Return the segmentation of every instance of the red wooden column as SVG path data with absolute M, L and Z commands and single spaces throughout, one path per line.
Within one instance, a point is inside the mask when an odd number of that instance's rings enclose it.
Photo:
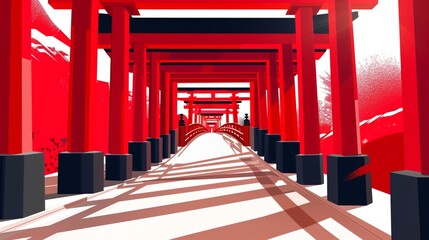
M 429 7 L 429 1 L 399 0 L 399 8 L 401 55 L 402 87 L 403 97 L 404 131 L 405 171 L 391 172 L 391 195 L 392 239 L 425 239 L 429 234 L 427 226 L 429 222 L 429 215 L 427 209 L 427 186 L 429 186 L 429 111 L 428 107 L 429 99 L 429 85 L 427 77 L 429 74 L 428 61 L 429 48 L 428 44 L 429 38 L 427 27 L 427 11 Z
M 257 81 L 258 95 L 259 110 L 258 114 L 260 127 L 258 131 L 257 129 L 258 134 L 257 139 L 258 141 L 255 147 L 257 152 L 259 156 L 264 156 L 265 145 L 264 142 L 265 136 L 268 132 L 267 125 L 267 107 L 266 88 L 266 84 L 265 73 L 261 72 L 260 71 L 259 76 L 259 77 Z M 269 64 L 267 60 L 266 64 Z
M 269 163 L 276 163 L 277 156 L 276 151 L 276 143 L 281 140 L 280 131 L 280 124 L 279 126 L 280 118 L 279 106 L 278 85 L 277 58 L 277 53 L 269 53 L 269 60 L 267 66 L 267 83 L 268 117 L 268 134 L 266 134 L 264 141 L 264 149 L 265 161 Z
M 323 175 L 323 159 L 320 153 L 319 122 L 319 116 L 317 90 L 316 73 L 314 46 L 314 36 L 313 15 L 317 13 L 318 9 L 311 7 L 303 7 L 299 6 L 289 10 L 287 14 L 294 13 L 296 17 L 297 60 L 298 64 L 299 113 L 299 126 L 300 148 L 300 155 L 297 155 L 296 160 L 297 182 L 303 184 L 321 184 L 324 182 Z
M 257 139 L 257 135 L 259 128 L 259 117 L 257 116 L 258 112 L 258 91 L 257 84 L 255 81 L 251 81 L 250 84 L 250 121 L 251 127 L 250 134 L 251 134 L 250 138 L 251 149 L 256 150 Z
M 147 90 L 146 92 L 147 84 L 147 49 L 144 43 L 134 43 L 134 63 L 133 86 L 133 96 L 134 122 L 133 130 L 134 128 L 133 137 L 133 141 L 138 142 L 143 142 L 147 140 L 148 134 L 147 104 Z
M 230 112 L 229 108 L 226 108 L 225 112 L 226 114 L 226 123 L 230 123 Z
M 238 109 L 237 98 L 236 93 L 232 93 L 232 99 L 233 115 L 233 121 L 234 123 L 238 123 Z
M 188 106 L 189 104 L 188 113 L 188 125 L 193 123 L 194 112 L 193 109 L 194 107 L 193 106 L 194 96 L 192 92 L 189 97 L 189 102 Z
M 0 2 L 0 32 L 2 36 L 0 40 L 0 111 L 1 115 L 0 120 L 0 180 L 0 219 L 21 218 L 44 210 L 44 169 L 43 153 L 32 153 L 32 95 L 31 62 L 31 0 L 5 0 Z
M 152 163 L 160 163 L 162 160 L 162 152 L 163 154 L 162 145 L 163 147 L 162 140 L 160 137 L 160 121 L 161 123 L 160 114 L 160 63 L 159 58 L 160 52 L 152 52 L 151 55 L 150 67 L 151 67 L 150 83 L 149 102 L 149 137 L 148 139 L 151 143 L 151 153 Z
M 133 86 L 133 110 L 134 108 L 133 117 L 133 129 L 132 142 L 128 144 L 129 153 L 133 155 L 133 171 L 146 171 L 151 169 L 150 143 L 146 141 L 148 136 L 147 101 L 147 53 L 147 49 L 144 43 L 134 43 L 134 63 Z
M 279 71 L 280 79 L 279 83 L 280 91 L 280 100 L 281 116 L 280 120 L 281 132 L 281 141 L 277 143 L 276 149 L 278 153 L 277 170 L 287 173 L 296 172 L 296 157 L 300 152 L 300 146 L 298 138 L 298 130 L 297 117 L 296 100 L 294 74 L 293 49 L 291 44 L 283 44 L 279 52 Z
M 129 81 L 129 58 L 130 42 L 129 37 L 130 13 L 126 7 L 118 5 L 109 6 L 108 11 L 112 17 L 112 44 L 111 67 L 110 92 L 109 149 L 109 153 L 106 157 L 106 180 L 125 180 L 132 177 L 132 155 L 128 154 L 127 146 L 130 138 L 128 130 L 129 129 L 130 119 L 128 119 L 128 103 Z
M 98 26 L 98 18 L 99 0 L 93 0 L 85 1 L 73 0 L 72 7 L 70 62 L 69 101 L 68 152 L 61 153 L 59 156 L 58 179 L 58 194 L 65 194 L 88 193 L 98 192 L 103 190 L 104 173 L 104 158 L 102 152 L 94 152 L 94 144 L 96 137 L 93 130 L 97 124 L 94 117 L 95 109 L 95 104 L 97 68 Z M 89 169 L 93 169 L 87 174 L 82 174 Z
M 178 133 L 177 106 L 177 82 L 172 82 L 170 78 L 171 97 L 170 100 L 170 107 L 171 105 L 170 112 L 170 117 L 171 115 L 170 124 L 171 145 L 171 154 L 175 154 L 177 152 L 178 142 Z
M 170 129 L 169 131 L 171 118 L 170 113 L 170 73 L 166 73 L 164 72 L 160 75 L 162 76 L 161 83 L 161 118 L 162 122 L 161 127 L 161 135 L 160 135 L 163 141 L 163 158 L 169 158 L 171 153 L 171 142 Z
M 370 174 L 360 169 L 369 163 L 369 158 L 365 155 L 361 155 L 361 150 L 358 111 L 358 103 L 354 46 L 352 18 L 351 6 L 349 1 L 335 0 L 331 0 L 329 6 L 329 22 L 331 53 L 331 80 L 334 150 L 339 155 L 334 155 L 328 156 L 328 172 L 336 172 L 336 175 L 332 174 L 328 174 L 328 200 L 338 204 L 366 205 L 372 202 Z M 353 171 L 360 173 L 352 175 Z M 348 176 L 362 176 L 357 178 Z

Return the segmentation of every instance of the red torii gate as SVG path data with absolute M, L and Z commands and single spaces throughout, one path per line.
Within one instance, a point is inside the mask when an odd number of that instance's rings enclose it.
M 114 15 L 113 34 L 112 49 L 122 49 L 112 55 L 114 62 L 119 64 L 112 71 L 112 96 L 121 95 L 128 89 L 124 80 L 128 65 L 128 32 L 124 30 L 128 24 L 128 13 L 136 13 L 135 8 L 158 9 L 168 8 L 207 9 L 213 8 L 222 9 L 289 9 L 290 13 L 296 13 L 297 21 L 298 57 L 300 82 L 300 95 L 311 94 L 312 86 L 314 59 L 308 53 L 307 47 L 314 48 L 313 35 L 309 30 L 312 23 L 309 17 L 314 14 L 313 8 L 328 8 L 328 2 L 288 0 L 284 1 L 274 0 L 249 3 L 247 1 L 229 0 L 202 2 L 189 0 L 184 2 L 174 3 L 164 1 L 132 1 L 131 5 L 119 6 L 117 2 L 106 0 L 101 2 L 94 0 L 85 1 L 69 0 L 50 0 L 51 4 L 56 7 L 71 8 L 73 14 L 71 93 L 72 105 L 69 138 L 69 149 L 72 153 L 62 155 L 63 159 L 72 158 L 75 162 L 83 156 L 91 160 L 80 161 L 83 165 L 92 166 L 94 170 L 87 185 L 82 189 L 71 188 L 78 192 L 97 191 L 100 184 L 98 176 L 102 157 L 101 153 L 91 153 L 94 139 L 90 130 L 94 123 L 91 119 L 93 104 L 91 93 L 95 82 L 98 8 L 106 8 Z M 1 55 L 0 62 L 2 78 L 6 80 L 0 82 L 0 110 L 9 116 L 0 120 L 0 153 L 5 154 L 1 159 L 19 158 L 34 157 L 40 160 L 40 154 L 27 154 L 31 149 L 31 117 L 26 117 L 24 113 L 30 113 L 31 95 L 25 87 L 30 81 L 28 75 L 23 75 L 29 68 L 29 52 L 30 0 L 13 0 L 21 4 L 11 4 L 12 0 L 7 0 L 0 3 L 0 15 L 5 17 L 0 22 L 0 31 L 8 36 L 0 40 Z M 329 166 L 335 165 L 337 158 L 350 158 L 346 162 L 360 161 L 366 163 L 365 157 L 360 155 L 356 102 L 353 38 L 350 9 L 363 7 L 371 8 L 377 4 L 376 0 L 355 0 L 351 1 L 331 0 L 329 5 L 330 17 L 330 37 L 335 145 L 335 151 L 343 156 L 329 156 Z M 404 82 L 404 97 L 406 163 L 407 168 L 429 174 L 429 165 L 425 150 L 429 141 L 423 140 L 426 135 L 424 123 L 429 113 L 424 107 L 427 85 L 423 79 L 427 74 L 426 57 L 429 51 L 426 45 L 416 41 L 416 39 L 426 39 L 428 43 L 425 25 L 414 19 L 425 19 L 425 11 L 429 6 L 426 1 L 400 0 L 402 58 Z M 38 185 L 41 178 L 31 166 L 33 173 L 23 173 L 7 164 L 3 172 L 14 172 L 16 177 L 22 179 L 26 176 L 35 176 L 29 182 L 25 182 L 23 186 L 17 186 L 17 193 L 31 188 L 34 195 L 5 193 L 1 196 L 16 196 L 20 199 L 32 199 L 33 204 L 25 203 L 15 212 L 18 207 L 13 204 L 10 212 L 1 212 L 2 217 L 11 217 L 26 215 L 39 211 L 43 208 L 33 202 L 44 198 L 28 184 Z M 318 153 L 318 148 L 314 141 L 306 141 L 315 138 L 308 130 L 301 129 L 300 134 L 302 154 Z M 111 153 L 124 155 L 126 147 L 125 136 L 118 131 L 111 130 L 111 136 L 116 136 L 120 139 L 110 138 L 109 148 Z M 396 193 L 396 181 L 404 183 L 401 177 L 393 177 L 392 197 L 399 195 L 413 196 L 413 200 L 420 197 L 420 191 L 404 194 L 407 189 L 416 189 L 406 186 Z M 305 117 L 311 112 L 300 108 L 300 122 L 311 128 L 316 130 L 314 117 Z M 422 228 L 407 232 L 413 227 L 397 228 L 394 221 L 394 235 L 405 232 L 410 234 L 425 235 L 429 229 Z M 404 223 L 416 218 L 405 213 L 403 219 L 392 213 L 393 219 L 402 219 Z M 125 97 L 117 97 L 122 100 L 116 112 L 125 113 Z M 126 124 L 125 114 L 121 114 L 111 123 Z M 282 103 L 292 88 L 285 87 L 281 96 Z M 28 162 L 42 167 L 41 161 L 22 161 L 26 166 Z M 428 214 L 423 214 L 423 218 L 419 218 L 416 222 L 427 222 Z M 409 206 L 420 209 L 421 205 L 405 202 Z M 427 181 L 427 175 L 417 176 L 420 181 Z M 111 156 L 128 162 L 129 157 Z M 340 200 L 329 194 L 328 198 L 332 201 Z M 412 174 L 401 174 L 406 178 L 413 178 Z M 300 97 L 300 107 L 306 99 Z M 2 184 L 12 184 L 8 178 Z M 360 195 L 368 202 L 368 195 Z M 328 185 L 329 193 L 333 190 L 332 185 Z M 394 210 L 398 202 L 392 201 Z M 310 102 L 308 106 L 313 106 L 314 102 Z M 134 10 L 128 11 L 127 6 Z

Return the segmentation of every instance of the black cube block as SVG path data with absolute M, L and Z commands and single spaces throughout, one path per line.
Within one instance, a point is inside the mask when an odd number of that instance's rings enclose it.
M 281 140 L 281 135 L 277 134 L 266 134 L 264 144 L 265 144 L 264 151 L 264 156 L 265 156 L 264 160 L 269 163 L 276 163 L 277 158 L 276 143 Z
M 328 200 L 338 205 L 367 205 L 372 203 L 371 176 L 369 172 L 358 174 L 357 170 L 361 170 L 365 165 L 369 164 L 369 157 L 366 155 L 346 156 L 338 155 L 329 155 L 327 160 L 328 162 Z
M 177 152 L 178 146 L 178 130 L 170 130 L 170 134 L 171 138 L 170 136 L 171 144 L 171 154 L 175 154 Z
M 277 170 L 283 173 L 296 173 L 296 156 L 301 153 L 300 152 L 300 142 L 298 141 L 278 141 L 276 144 L 277 157 L 276 162 L 276 166 Z
M 23 153 L 25 154 L 7 155 L 0 155 L 0 219 L 11 219 L 22 218 L 45 210 L 45 196 L 44 161 L 44 157 L 42 153 Z
M 259 129 L 258 131 L 258 135 L 257 139 L 258 143 L 258 155 L 260 156 L 264 156 L 265 154 L 265 136 L 268 132 L 268 130 L 264 129 Z
M 424 240 L 429 239 L 429 175 L 423 175 L 419 173 L 410 171 L 391 172 L 391 215 L 392 239 L 399 240 L 407 240 L 411 239 L 420 240 Z
M 151 162 L 154 163 L 158 163 L 162 162 L 162 153 L 163 155 L 162 149 L 163 145 L 162 142 L 162 138 L 150 138 L 146 139 L 151 143 Z
M 256 151 L 257 139 L 257 131 L 259 128 L 254 127 L 250 127 L 250 138 L 251 148 Z
M 147 171 L 151 169 L 151 154 L 150 150 L 151 146 L 150 142 L 129 142 L 128 145 L 129 152 L 132 156 L 133 163 L 132 164 L 132 170 L 135 171 Z
M 132 178 L 132 155 L 130 154 L 107 154 L 106 157 L 106 180 L 110 180 L 121 181 L 126 180 Z
M 303 185 L 319 185 L 324 183 L 323 172 L 323 158 L 322 154 L 300 154 L 296 156 L 296 164 L 297 182 Z
M 78 153 L 64 152 L 59 154 L 58 181 L 58 194 L 74 194 L 93 193 L 101 191 L 104 189 L 104 156 L 102 152 L 92 152 Z
M 163 147 L 162 145 L 162 157 L 165 158 L 170 158 L 171 152 L 171 144 L 170 135 L 168 134 L 165 134 L 161 135 Z

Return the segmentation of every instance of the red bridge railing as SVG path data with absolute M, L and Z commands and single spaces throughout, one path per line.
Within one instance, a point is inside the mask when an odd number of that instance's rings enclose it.
M 228 123 L 223 125 L 214 132 L 221 132 L 226 133 L 231 135 L 241 142 L 243 145 L 248 146 L 250 145 L 250 126 L 245 123 L 245 125 L 242 125 L 234 123 Z
M 183 120 L 183 116 L 181 114 L 181 119 L 179 122 L 179 140 L 178 145 L 180 146 L 184 146 L 190 142 L 194 137 L 202 133 L 208 132 L 207 128 L 204 126 L 200 124 L 191 124 L 188 126 L 186 126 Z

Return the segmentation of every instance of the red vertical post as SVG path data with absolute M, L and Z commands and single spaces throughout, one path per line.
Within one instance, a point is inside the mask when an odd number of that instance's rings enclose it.
M 129 119 L 127 119 L 128 106 L 129 64 L 129 24 L 130 14 L 126 8 L 119 6 L 112 6 L 112 58 L 111 63 L 112 69 L 111 73 L 112 73 L 110 84 L 110 110 L 109 133 L 109 154 L 127 154 L 128 135 L 126 130 L 129 123 Z
M 255 85 L 256 85 L 252 80 L 250 83 L 250 118 L 249 116 L 250 122 L 252 127 L 258 127 L 256 124 L 255 119 L 257 119 L 255 116 L 257 111 L 256 110 L 256 105 L 257 107 L 255 100 L 256 102 L 256 98 L 255 96 L 256 92 Z
M 147 85 L 147 67 L 146 63 L 147 59 L 147 49 L 143 43 L 134 43 L 134 58 L 133 91 L 134 118 L 134 126 L 133 141 L 140 142 L 146 141 L 148 136 L 147 107 L 147 93 L 146 89 Z
M 233 122 L 237 124 L 238 122 L 238 109 L 237 98 L 236 93 L 233 93 L 232 98 L 233 115 Z
M 259 77 L 257 86 L 258 90 L 258 99 L 259 97 L 258 105 L 259 109 L 258 118 L 259 116 L 260 129 L 267 129 L 267 114 L 266 95 L 266 89 L 265 76 L 264 78 L 263 74 L 259 73 Z
M 170 114 L 170 94 L 171 96 L 170 87 L 170 73 L 163 73 L 164 78 L 163 76 L 161 87 L 161 110 L 162 108 L 161 115 L 162 122 L 161 129 L 161 134 L 170 134 L 169 130 L 170 126 L 171 117 Z
M 194 105 L 193 107 L 193 102 L 194 96 L 192 92 L 189 97 L 189 102 L 188 107 L 189 105 L 188 112 L 188 125 L 191 124 L 192 124 L 193 120 L 194 110 L 193 112 Z
M 170 103 L 171 108 L 171 112 L 170 129 L 172 130 L 176 130 L 178 129 L 177 112 L 177 86 L 178 86 L 177 82 L 171 82 L 171 105 Z
M 333 127 L 334 135 L 334 147 L 335 153 L 343 155 L 355 155 L 361 153 L 360 135 L 359 126 L 357 86 L 356 80 L 355 57 L 354 49 L 353 30 L 350 1 L 336 0 L 331 0 L 329 11 L 329 31 L 331 48 L 330 52 L 331 60 L 331 80 L 332 102 Z
M 297 120 L 296 99 L 295 88 L 294 75 L 293 52 L 292 45 L 288 44 L 284 44 L 279 52 L 280 87 L 281 115 L 281 141 L 294 141 L 298 140 L 298 127 Z
M 5 0 L 0 3 L 0 33 L 3 35 L 0 39 L 0 111 L 3 115 L 0 119 L 0 154 L 15 154 L 27 152 L 32 152 L 32 108 L 31 53 L 31 0 Z M 84 130 L 80 129 L 80 133 L 84 135 Z
M 427 18 L 428 2 L 411 0 L 406 1 L 400 0 L 399 5 L 400 30 L 402 82 L 404 121 L 404 140 L 405 162 L 405 169 L 416 171 L 426 175 L 429 175 L 429 130 L 428 126 L 429 118 L 429 111 L 426 104 L 429 103 L 429 85 L 427 78 L 429 72 L 427 55 L 429 51 L 428 43 L 429 37 L 427 33 L 427 21 L 421 20 Z
M 267 89 L 267 97 L 268 105 L 267 112 L 269 117 L 268 122 L 268 134 L 276 134 L 280 133 L 280 128 L 279 124 L 280 119 L 279 106 L 278 87 L 277 64 L 277 57 L 275 53 L 269 53 L 269 60 L 267 64 L 267 83 L 266 81 Z
M 298 81 L 299 95 L 299 117 L 300 146 L 302 154 L 320 154 L 320 139 L 318 102 L 317 91 L 316 73 L 314 47 L 313 18 L 313 7 L 300 7 L 296 13 L 296 29 L 297 49 L 298 71 L 299 83 Z
M 151 79 L 150 90 L 149 99 L 150 97 L 149 104 L 149 136 L 152 138 L 160 138 L 160 110 L 159 106 L 160 102 L 159 94 L 160 90 L 160 70 L 159 53 L 155 52 L 151 52 L 151 60 L 150 64 L 151 70 Z
M 230 123 L 230 111 L 228 107 L 225 111 L 226 113 L 226 123 Z
M 99 0 L 82 1 L 74 0 L 73 5 L 72 12 L 70 68 L 69 99 L 69 112 L 68 143 L 68 151 L 73 152 L 86 152 L 96 150 L 93 149 L 95 138 L 94 133 L 90 130 L 95 128 L 96 123 L 93 115 L 95 112 L 95 97 L 97 72 L 98 21 Z

